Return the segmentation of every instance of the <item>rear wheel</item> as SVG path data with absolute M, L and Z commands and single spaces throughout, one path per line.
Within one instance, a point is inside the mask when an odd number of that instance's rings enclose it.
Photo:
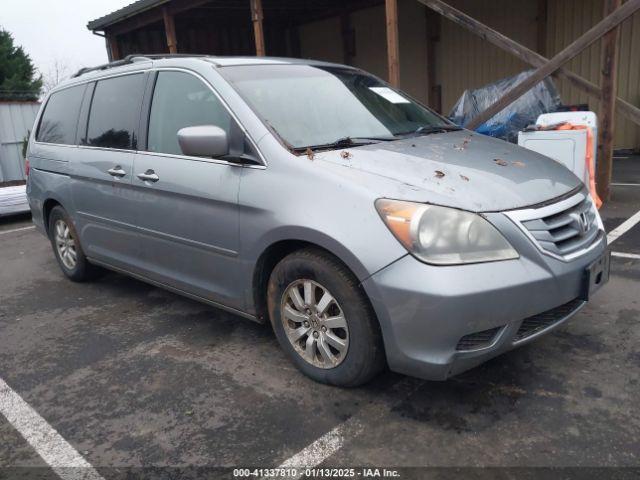
M 94 266 L 89 263 L 81 248 L 75 228 L 70 218 L 65 210 L 60 206 L 56 206 L 52 210 L 49 216 L 49 225 L 48 230 L 53 250 L 59 265 L 64 274 L 73 281 L 84 281 L 95 277 L 100 268 Z
M 270 318 L 280 344 L 296 366 L 306 375 L 319 382 L 342 386 L 355 386 L 365 383 L 375 376 L 384 366 L 384 354 L 379 327 L 373 311 L 356 278 L 339 260 L 324 251 L 316 249 L 304 249 L 289 255 L 276 266 L 270 278 L 268 289 L 268 299 Z

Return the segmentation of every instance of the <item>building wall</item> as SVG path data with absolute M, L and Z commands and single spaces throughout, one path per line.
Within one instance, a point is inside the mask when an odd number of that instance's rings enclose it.
M 513 56 L 442 17 L 440 21 L 440 39 L 436 47 L 436 83 L 441 86 L 443 113 L 448 113 L 465 89 L 476 88 L 514 74 L 530 67 Z M 446 0 L 453 6 L 533 50 L 538 50 L 538 0 Z M 401 87 L 419 100 L 427 103 L 427 65 L 425 8 L 415 0 L 399 0 L 399 19 Z M 544 56 L 551 57 L 578 37 L 602 18 L 602 0 L 548 0 L 548 10 Z M 387 79 L 387 61 L 384 7 L 380 6 L 354 12 L 351 21 L 355 30 L 356 53 L 352 64 Z M 618 95 L 636 105 L 640 104 L 640 12 L 622 24 L 618 82 Z M 301 53 L 303 57 L 343 63 L 343 55 L 340 19 L 334 18 L 306 25 L 301 28 Z M 573 70 L 595 83 L 599 84 L 600 42 L 597 42 L 567 65 Z M 618 115 L 616 119 L 615 148 L 640 148 L 640 127 Z M 591 110 L 598 111 L 599 103 L 563 81 L 555 81 L 565 104 L 588 103 Z
M 402 47 L 400 52 L 401 82 L 402 89 L 423 102 L 427 102 L 426 30 L 425 7 L 413 0 L 399 0 L 399 34 Z M 351 24 L 355 34 L 355 54 L 350 64 L 387 80 L 387 65 L 386 27 L 384 5 L 355 11 L 351 16 Z M 340 63 L 344 63 L 343 44 L 340 19 L 336 17 L 304 25 L 300 29 L 301 57 Z
M 442 16 L 440 40 L 437 45 L 436 56 L 436 82 L 442 87 L 442 101 L 443 113 L 448 114 L 465 89 L 477 88 L 502 78 L 514 75 L 530 67 L 505 51 L 486 42 Z M 453 0 L 448 3 L 474 18 L 533 50 L 537 48 L 537 0 Z
M 587 30 L 602 19 L 603 4 L 602 0 L 554 0 L 549 2 L 549 11 L 547 27 L 547 47 L 546 56 L 553 56 Z M 620 31 L 620 51 L 618 77 L 618 96 L 640 107 L 640 14 L 636 13 L 622 24 Z M 600 41 L 595 43 L 567 64 L 570 69 L 596 84 L 600 82 L 599 74 L 600 64 Z M 615 148 L 640 148 L 640 127 L 620 115 L 616 115 L 615 136 Z M 599 107 L 598 102 L 570 85 L 567 81 L 556 81 L 564 103 L 588 103 L 591 109 L 598 112 Z
M 302 58 L 314 59 L 332 62 L 343 63 L 344 59 L 343 54 L 343 47 L 340 23 L 339 17 L 333 17 L 322 21 L 306 24 L 300 27 L 300 48 Z

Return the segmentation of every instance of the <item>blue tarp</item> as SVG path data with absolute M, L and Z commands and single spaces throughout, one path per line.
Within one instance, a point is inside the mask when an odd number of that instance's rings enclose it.
M 476 132 L 517 143 L 518 132 L 536 121 L 537 117 L 541 114 L 556 111 L 561 105 L 560 97 L 551 78 L 548 77 L 506 108 L 476 129 Z M 471 121 L 474 117 L 494 103 L 508 91 L 531 75 L 534 70 L 528 70 L 515 76 L 506 78 L 477 89 L 465 91 L 453 108 L 449 116 L 452 121 L 463 127 Z

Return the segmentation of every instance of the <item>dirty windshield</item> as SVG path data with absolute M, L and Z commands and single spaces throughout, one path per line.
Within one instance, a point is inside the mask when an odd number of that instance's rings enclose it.
M 448 122 L 402 93 L 391 88 L 374 77 L 359 71 L 347 68 L 304 65 L 253 65 L 221 68 L 222 73 L 260 117 L 271 126 L 284 141 L 294 149 L 340 147 L 350 144 L 364 144 L 394 139 L 403 136 L 428 131 L 433 127 L 453 128 Z

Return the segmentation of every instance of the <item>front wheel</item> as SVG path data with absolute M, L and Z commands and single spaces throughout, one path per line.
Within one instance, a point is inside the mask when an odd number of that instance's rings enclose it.
M 324 251 L 310 248 L 295 252 L 282 260 L 273 270 L 268 287 L 268 303 L 270 318 L 280 344 L 296 366 L 309 377 L 319 382 L 341 386 L 356 386 L 365 383 L 375 376 L 384 366 L 384 354 L 379 326 L 369 302 L 355 277 L 339 260 Z

